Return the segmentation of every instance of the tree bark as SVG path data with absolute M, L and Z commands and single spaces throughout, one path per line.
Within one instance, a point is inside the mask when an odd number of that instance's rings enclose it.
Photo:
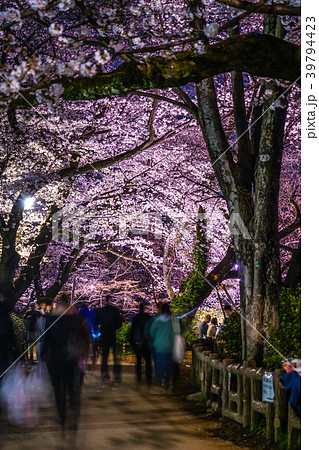
M 216 175 L 229 209 L 230 216 L 236 219 L 240 226 L 233 229 L 234 244 L 241 282 L 241 303 L 243 350 L 243 359 L 254 360 L 261 364 L 263 356 L 263 347 L 268 321 L 275 329 L 278 325 L 278 305 L 280 282 L 279 247 L 278 242 L 278 205 L 279 183 L 287 102 L 287 96 L 281 97 L 281 107 L 270 107 L 272 102 L 279 98 L 282 92 L 273 82 L 266 87 L 272 89 L 273 95 L 265 104 L 265 111 L 262 121 L 262 129 L 257 160 L 251 187 L 252 193 L 247 192 L 247 178 L 242 176 L 243 167 L 233 161 L 219 116 L 215 92 L 211 80 L 204 80 L 197 87 L 200 123 Z M 232 77 L 237 85 L 239 79 Z M 238 122 L 240 128 L 242 123 Z

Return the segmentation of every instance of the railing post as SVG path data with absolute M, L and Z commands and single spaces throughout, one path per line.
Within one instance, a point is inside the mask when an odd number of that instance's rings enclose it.
M 244 368 L 243 371 L 243 423 L 243 427 L 247 428 L 250 424 L 251 416 L 251 387 L 250 380 L 247 373 L 246 368 Z
M 280 381 L 280 377 L 285 371 L 277 369 L 273 372 L 274 392 L 274 403 L 262 401 L 262 388 L 264 369 L 256 367 L 255 361 L 245 361 L 242 366 L 229 365 L 234 361 L 225 359 L 221 361 L 216 360 L 213 353 L 198 344 L 193 344 L 193 367 L 194 379 L 211 406 L 212 410 L 220 412 L 222 416 L 231 418 L 246 427 L 250 425 L 251 431 L 258 424 L 260 417 L 266 418 L 266 437 L 280 443 L 282 433 L 288 432 L 288 441 L 289 445 L 295 440 L 300 432 L 300 419 L 295 416 L 290 406 L 288 406 L 286 393 Z M 233 377 L 237 377 L 237 384 L 233 383 Z M 231 376 L 231 385 L 229 388 L 229 372 Z
M 284 431 L 287 430 L 288 416 L 288 409 L 287 398 L 286 393 L 280 381 L 280 377 L 286 372 L 282 369 L 276 369 L 274 372 L 274 390 L 275 394 L 274 401 L 274 441 L 279 442 L 281 438 Z

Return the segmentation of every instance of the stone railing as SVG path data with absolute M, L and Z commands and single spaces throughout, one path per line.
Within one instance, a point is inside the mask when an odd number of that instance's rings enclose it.
M 273 371 L 274 397 L 273 402 L 262 402 L 262 378 L 266 371 L 261 368 L 251 367 L 247 363 L 239 364 L 227 359 L 218 359 L 218 354 L 213 352 L 200 343 L 193 344 L 192 358 L 193 376 L 196 384 L 205 396 L 208 407 L 224 416 L 234 420 L 244 427 L 248 427 L 252 430 L 256 429 L 262 421 L 266 428 L 266 437 L 280 443 L 283 434 L 288 434 L 288 448 L 299 437 L 301 428 L 300 420 L 294 413 L 291 407 L 288 403 L 285 391 L 279 379 L 285 373 L 282 369 Z

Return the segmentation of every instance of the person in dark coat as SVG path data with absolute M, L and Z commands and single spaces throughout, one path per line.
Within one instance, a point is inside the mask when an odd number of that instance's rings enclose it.
M 30 309 L 25 312 L 24 319 L 25 329 L 27 346 L 28 350 L 27 354 L 28 356 L 28 360 L 33 364 L 40 334 L 39 325 L 39 321 L 42 315 L 40 311 L 36 309 L 36 302 L 29 302 Z
M 228 321 L 229 321 L 231 317 L 233 317 L 234 312 L 232 306 L 228 304 L 227 303 L 224 307 L 225 316 L 226 316 L 223 323 L 226 325 Z
M 69 429 L 73 430 L 77 430 L 80 411 L 81 377 L 80 360 L 88 357 L 90 348 L 89 331 L 85 320 L 82 316 L 75 314 L 73 308 L 69 308 L 70 295 L 64 292 L 59 294 L 57 307 L 53 311 L 46 319 L 45 331 L 43 345 L 43 356 L 47 363 L 48 370 L 51 378 L 55 396 L 56 405 L 62 430 L 64 432 L 67 420 L 67 399 L 69 404 Z
M 117 358 L 116 343 L 116 331 L 122 326 L 122 318 L 119 310 L 114 306 L 109 304 L 110 297 L 108 294 L 105 298 L 106 306 L 98 310 L 93 321 L 100 326 L 101 336 L 102 355 L 101 374 L 103 382 L 110 382 L 110 377 L 108 367 L 108 357 L 111 348 L 113 352 L 113 359 L 114 363 L 113 368 L 113 382 L 120 382 L 121 367 Z
M 132 322 L 130 337 L 130 342 L 136 354 L 136 371 L 137 383 L 140 384 L 142 383 L 142 357 L 145 362 L 145 373 L 147 384 L 151 386 L 152 380 L 152 359 L 151 350 L 148 344 L 148 340 L 146 336 L 145 331 L 146 326 L 152 317 L 144 311 L 144 304 L 140 302 L 139 309 L 139 313 L 133 317 Z

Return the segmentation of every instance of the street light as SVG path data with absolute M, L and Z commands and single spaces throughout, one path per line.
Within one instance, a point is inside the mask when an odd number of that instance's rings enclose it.
M 23 201 L 25 211 L 26 210 L 31 209 L 35 201 L 35 198 L 31 196 L 27 196 L 29 197 L 25 197 Z

